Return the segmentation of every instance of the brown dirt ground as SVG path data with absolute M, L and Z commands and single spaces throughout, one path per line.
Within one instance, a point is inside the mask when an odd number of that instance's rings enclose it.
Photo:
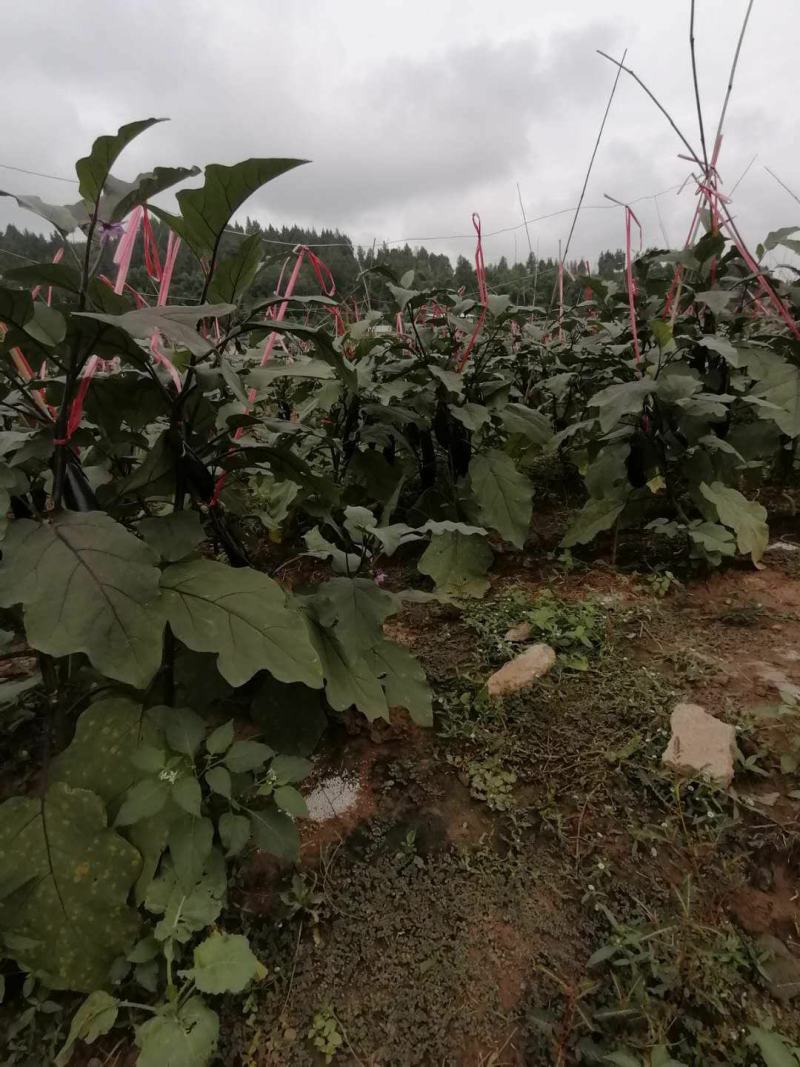
M 775 553 L 761 570 L 745 567 L 676 587 L 659 600 L 641 575 L 622 574 L 600 564 L 571 573 L 509 559 L 494 582 L 489 604 L 550 590 L 566 600 L 591 599 L 604 610 L 605 647 L 586 675 L 557 671 L 499 709 L 473 700 L 466 718 L 458 708 L 462 689 L 475 696 L 492 667 L 464 616 L 452 606 L 416 605 L 392 623 L 391 637 L 411 646 L 422 659 L 439 698 L 435 731 L 418 731 L 401 716 L 391 728 L 349 719 L 350 737 L 329 753 L 327 768 L 356 771 L 362 784 L 361 800 L 345 817 L 304 830 L 301 871 L 320 893 L 319 914 L 288 919 L 273 888 L 287 878 L 266 862 L 246 874 L 246 929 L 271 971 L 247 1015 L 226 1026 L 225 1063 L 321 1064 L 309 1035 L 316 1014 L 330 1007 L 345 1042 L 335 1062 L 354 1064 L 544 1065 L 598 1062 L 595 1050 L 633 1049 L 646 1065 L 647 1049 L 666 1040 L 677 1060 L 694 1065 L 749 1064 L 742 1028 L 769 1018 L 782 1032 L 798 1037 L 796 1011 L 771 998 L 760 976 L 755 937 L 774 934 L 800 959 L 798 777 L 781 770 L 781 757 L 799 736 L 795 711 L 776 716 L 775 707 L 800 689 L 800 583 L 791 554 Z M 671 706 L 689 698 L 738 727 L 742 758 L 731 795 L 674 781 L 660 768 Z M 610 972 L 586 967 L 591 954 L 614 937 L 610 914 L 628 930 L 675 922 L 681 947 L 669 943 L 655 966 L 672 976 L 659 994 L 651 974 L 648 1005 L 623 1024 L 603 1022 L 603 1009 L 619 1007 Z M 470 766 L 489 752 L 517 774 L 511 810 L 496 810 L 470 793 Z M 412 850 L 403 847 L 410 829 L 415 834 Z M 692 915 L 680 910 L 688 892 Z

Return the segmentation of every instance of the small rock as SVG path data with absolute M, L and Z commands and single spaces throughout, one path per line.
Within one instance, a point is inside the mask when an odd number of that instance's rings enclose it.
M 758 938 L 757 946 L 766 958 L 762 960 L 760 968 L 770 994 L 777 999 L 788 1002 L 800 994 L 800 961 L 793 955 L 782 941 L 772 935 L 766 934 Z
M 800 699 L 800 687 L 789 679 L 786 674 L 773 665 L 762 661 L 757 661 L 750 664 L 758 677 L 770 686 L 775 688 L 781 695 L 794 700 Z
M 780 552 L 794 553 L 800 551 L 800 546 L 793 543 L 780 540 L 770 545 L 765 549 L 765 553 Z
M 543 643 L 536 643 L 505 664 L 488 679 L 487 688 L 489 695 L 495 697 L 519 691 L 527 687 L 535 680 L 547 674 L 556 663 L 556 653 L 552 647 Z
M 508 629 L 505 635 L 504 640 L 511 642 L 524 642 L 529 640 L 531 636 L 531 625 L 527 622 L 523 622 Z
M 742 801 L 755 805 L 759 805 L 767 807 L 771 807 L 775 805 L 780 798 L 781 794 L 776 791 L 771 793 L 753 794 L 740 794 Z
M 724 787 L 729 786 L 734 776 L 734 762 L 736 754 L 736 740 L 735 729 L 706 712 L 699 704 L 680 703 L 674 708 L 671 718 L 672 732 L 669 743 L 662 756 L 662 763 L 679 771 L 702 774 Z

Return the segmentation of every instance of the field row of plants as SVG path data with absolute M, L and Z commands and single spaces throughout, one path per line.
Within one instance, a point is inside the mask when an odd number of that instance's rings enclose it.
M 6 270 L 0 288 L 0 485 L 3 535 L 0 580 L 4 648 L 34 650 L 39 670 L 26 681 L 0 684 L 0 701 L 35 724 L 38 766 L 0 807 L 0 948 L 9 1004 L 20 1006 L 58 990 L 84 994 L 57 1062 L 67 1063 L 77 1042 L 132 1033 L 141 1067 L 204 1065 L 216 1049 L 219 995 L 243 993 L 264 971 L 244 936 L 224 928 L 228 881 L 253 848 L 290 862 L 297 856 L 309 759 L 328 719 L 354 708 L 372 721 L 402 707 L 420 727 L 432 723 L 432 693 L 418 660 L 383 632 L 383 623 L 412 602 L 483 597 L 497 557 L 527 551 L 543 465 L 585 488 L 560 550 L 581 553 L 626 531 L 667 540 L 674 554 L 702 569 L 742 555 L 758 564 L 770 536 L 757 490 L 793 476 L 800 427 L 800 286 L 763 272 L 757 261 L 770 248 L 800 249 L 794 228 L 771 233 L 752 255 L 720 227 L 713 203 L 701 212 L 701 237 L 682 251 L 657 250 L 632 259 L 628 281 L 579 275 L 567 287 L 578 299 L 520 307 L 482 287 L 478 299 L 383 273 L 397 308 L 351 321 L 320 269 L 320 296 L 251 295 L 266 255 L 258 233 L 239 237 L 235 252 L 219 255 L 230 221 L 255 191 L 274 179 L 289 181 L 298 159 L 251 159 L 234 166 L 208 165 L 200 187 L 179 191 L 175 215 L 148 202 L 195 172 L 161 166 L 126 183 L 111 173 L 126 145 L 156 121 L 150 118 L 98 139 L 76 166 L 81 200 L 62 207 L 19 195 L 17 201 L 50 223 L 64 240 L 61 260 Z M 200 263 L 205 281 L 199 305 L 169 304 L 167 278 L 157 304 L 97 276 L 100 254 L 145 203 Z M 389 589 L 386 572 L 395 556 L 404 562 L 410 588 Z

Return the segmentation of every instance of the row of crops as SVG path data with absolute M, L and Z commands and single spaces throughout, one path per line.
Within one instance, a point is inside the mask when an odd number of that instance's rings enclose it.
M 218 1039 L 217 997 L 246 990 L 263 969 L 243 935 L 224 931 L 228 880 L 253 848 L 290 862 L 297 854 L 309 760 L 280 751 L 262 725 L 274 718 L 285 732 L 318 735 L 326 720 L 354 708 L 372 721 L 402 707 L 422 727 L 432 723 L 432 695 L 423 670 L 409 650 L 384 635 L 383 623 L 410 602 L 483 597 L 498 555 L 527 551 L 543 471 L 583 488 L 560 548 L 582 553 L 622 532 L 664 542 L 688 565 L 707 569 L 740 555 L 758 562 L 769 541 L 760 488 L 792 478 L 800 429 L 800 289 L 787 271 L 767 275 L 758 263 L 768 249 L 800 249 L 791 229 L 771 233 L 753 254 L 722 226 L 712 198 L 700 212 L 699 238 L 681 251 L 654 250 L 631 260 L 628 279 L 567 278 L 566 296 L 523 308 L 484 289 L 476 296 L 419 287 L 414 275 L 388 279 L 396 312 L 346 313 L 321 272 L 320 296 L 249 299 L 264 256 L 259 236 L 243 237 L 234 255 L 218 257 L 222 234 L 253 192 L 299 165 L 297 160 L 259 159 L 205 169 L 201 186 L 177 192 L 178 214 L 149 207 L 198 258 L 205 276 L 199 305 L 172 306 L 165 283 L 154 302 L 96 273 L 99 252 L 154 197 L 195 172 L 159 167 L 126 183 L 111 174 L 124 147 L 156 120 L 145 120 L 101 138 L 76 166 L 81 200 L 66 207 L 17 196 L 63 236 L 63 258 L 8 270 L 0 287 L 2 365 L 0 451 L 3 642 L 35 650 L 39 670 L 28 681 L 0 686 L 0 700 L 31 710 L 41 742 L 37 768 L 0 807 L 0 949 L 12 993 L 23 983 L 85 994 L 59 1061 L 67 1063 L 75 1042 L 131 1026 L 142 1066 L 207 1063 Z M 408 589 L 386 580 L 394 560 L 403 560 Z M 306 578 L 290 587 L 282 579 L 300 561 Z

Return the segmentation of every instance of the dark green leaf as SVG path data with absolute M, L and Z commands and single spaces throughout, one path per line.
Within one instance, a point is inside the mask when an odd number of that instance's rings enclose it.
M 213 825 L 208 818 L 197 818 L 187 814 L 175 820 L 170 827 L 168 843 L 178 881 L 186 888 L 192 887 L 199 879 L 211 851 L 213 839 Z
M 199 782 L 191 775 L 178 779 L 172 787 L 172 798 L 179 807 L 192 816 L 199 818 L 201 814 L 202 791 Z
M 97 1038 L 109 1032 L 117 1019 L 119 1004 L 116 998 L 100 989 L 91 993 L 72 1018 L 68 1037 L 55 1059 L 55 1067 L 66 1067 L 71 1057 L 72 1050 L 76 1042 L 80 1040 L 92 1045 Z
M 93 793 L 58 783 L 52 785 L 44 798 L 14 797 L 0 806 L 0 895 L 3 929 L 8 944 L 15 943 L 14 956 L 21 967 L 39 975 L 48 985 L 89 993 L 106 984 L 112 961 L 130 949 L 139 925 L 137 913 L 126 904 L 141 863 L 138 851 L 107 826 L 104 803 Z
M 25 519 L 13 523 L 6 538 L 0 572 L 0 602 L 4 607 L 23 602 L 27 638 L 32 647 L 56 657 L 85 651 L 96 668 L 108 676 L 143 689 L 148 684 L 160 664 L 163 624 L 158 607 L 158 570 L 148 547 L 102 512 L 60 512 L 51 523 L 39 524 Z
M 589 544 L 600 532 L 610 529 L 615 523 L 625 507 L 625 498 L 617 496 L 598 499 L 590 498 L 580 512 L 562 540 L 561 545 L 566 548 L 579 544 Z
M 109 174 L 105 182 L 104 193 L 100 203 L 100 217 L 103 221 L 112 222 L 121 220 L 136 206 L 147 203 L 150 198 L 182 181 L 200 174 L 200 169 L 194 166 L 190 168 L 180 167 L 157 167 L 151 172 L 141 173 L 131 182 L 125 182 Z
M 280 784 L 295 783 L 301 781 L 309 775 L 313 767 L 309 760 L 299 757 L 280 754 L 274 758 L 270 767 L 271 772 Z
M 156 814 L 162 810 L 170 795 L 170 789 L 167 783 L 159 779 L 148 779 L 136 783 L 128 790 L 115 820 L 115 827 L 127 827 Z
M 232 790 L 231 775 L 225 767 L 217 766 L 208 770 L 204 776 L 209 787 L 213 792 L 230 799 Z
M 161 577 L 167 618 L 174 634 L 192 650 L 218 653 L 218 668 L 223 677 L 234 686 L 242 685 L 259 670 L 266 669 L 282 681 L 301 681 L 313 687 L 321 685 L 321 670 L 319 660 L 310 642 L 306 625 L 300 613 L 292 609 L 284 591 L 267 576 L 248 568 L 232 568 L 218 562 L 201 560 L 169 566 Z
M 96 138 L 89 155 L 80 159 L 76 164 L 76 171 L 79 181 L 79 189 L 81 197 L 92 205 L 99 199 L 111 169 L 119 155 L 132 140 L 154 124 L 166 120 L 151 118 L 121 126 L 115 135 L 104 135 Z
M 507 454 L 491 448 L 485 454 L 476 454 L 470 462 L 469 473 L 470 482 L 479 510 L 481 522 L 488 527 L 497 531 L 505 539 L 519 548 L 523 547 L 528 534 L 531 519 L 533 488 L 528 478 L 518 471 L 512 459 Z
M 221 841 L 228 857 L 237 855 L 246 847 L 251 835 L 251 823 L 247 817 L 230 813 L 224 813 L 219 820 L 219 833 Z
M 178 1009 L 171 1005 L 136 1028 L 136 1045 L 140 1050 L 137 1060 L 137 1067 L 206 1067 L 215 1052 L 219 1030 L 219 1019 L 215 1012 L 206 1006 L 201 997 L 194 996 Z
M 273 798 L 278 808 L 292 816 L 297 817 L 308 817 L 308 809 L 305 801 L 301 793 L 293 787 L 289 785 L 277 786 L 273 794 Z
M 263 766 L 274 754 L 268 746 L 256 741 L 243 740 L 234 742 L 227 751 L 224 760 L 225 766 L 233 773 L 243 773 L 255 770 Z
M 217 931 L 210 935 L 194 949 L 193 966 L 190 974 L 196 986 L 201 992 L 209 994 L 240 993 L 264 970 L 250 948 L 247 938 L 238 934 L 228 934 Z
M 0 190 L 0 196 L 8 196 L 13 198 L 21 208 L 29 210 L 53 225 L 64 237 L 80 226 L 86 225 L 89 221 L 89 214 L 82 200 L 72 205 L 56 205 L 50 204 L 33 195 L 20 195 Z
M 198 256 L 211 256 L 215 251 L 220 235 L 234 214 L 249 197 L 266 183 L 306 161 L 295 159 L 279 159 L 253 158 L 231 166 L 210 163 L 205 169 L 205 180 L 203 186 L 197 189 L 182 190 L 176 195 L 181 214 L 177 217 L 157 211 L 187 243 Z
M 206 723 L 196 712 L 188 708 L 173 708 L 165 706 L 157 709 L 164 726 L 168 743 L 174 751 L 193 757 L 204 737 L 206 732 Z
M 224 752 L 229 748 L 233 741 L 234 735 L 234 724 L 232 718 L 214 730 L 208 737 L 206 741 L 206 748 L 209 753 L 213 755 L 219 754 Z
M 191 553 L 205 536 L 198 511 L 184 510 L 162 516 L 145 518 L 139 522 L 138 529 L 144 539 L 159 555 L 161 559 L 167 562 L 177 562 Z
M 286 861 L 292 862 L 296 860 L 299 854 L 299 836 L 294 821 L 287 815 L 272 807 L 250 812 L 252 830 L 256 847 Z
M 212 302 L 233 304 L 238 303 L 251 286 L 262 263 L 262 248 L 260 233 L 254 233 L 241 241 L 236 253 L 217 264 L 208 292 L 208 297 Z
M 448 531 L 434 534 L 428 547 L 419 560 L 417 566 L 420 572 L 432 577 L 438 591 L 457 597 L 482 597 L 490 586 L 486 574 L 493 561 L 493 553 L 484 536 L 475 534 L 465 534 L 458 531 Z

